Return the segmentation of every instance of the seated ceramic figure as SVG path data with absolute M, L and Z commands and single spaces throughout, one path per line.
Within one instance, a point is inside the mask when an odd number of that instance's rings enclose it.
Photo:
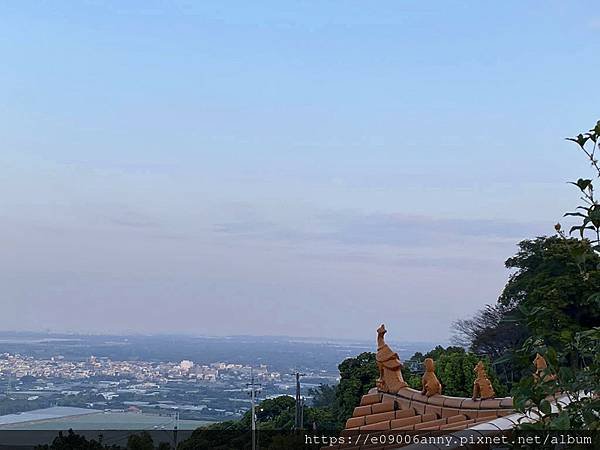
M 537 382 L 541 381 L 545 382 L 552 381 L 556 379 L 556 374 L 549 374 L 543 375 L 547 370 L 547 363 L 544 357 L 537 353 L 534 360 L 534 364 L 536 368 L 534 375 L 534 380 Z
M 426 358 L 424 362 L 425 368 L 425 372 L 422 378 L 422 394 L 428 397 L 441 393 L 442 386 L 435 374 L 435 364 L 432 358 Z
M 377 346 L 376 360 L 379 371 L 379 378 L 377 381 L 377 387 L 379 391 L 389 393 L 396 393 L 402 388 L 406 387 L 407 383 L 403 379 L 401 371 L 402 365 L 399 357 L 397 353 L 392 351 L 390 347 L 385 343 L 384 336 L 387 331 L 383 323 L 377 330 Z
M 487 375 L 483 362 L 479 361 L 475 367 L 473 371 L 477 374 L 474 383 L 472 400 L 483 399 L 491 399 L 495 397 L 495 392 L 493 388 L 492 384 Z

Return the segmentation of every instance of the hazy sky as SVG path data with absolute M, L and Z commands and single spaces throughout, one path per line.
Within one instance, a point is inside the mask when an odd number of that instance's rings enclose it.
M 373 337 L 379 322 L 385 322 L 394 340 L 448 339 L 450 323 L 495 300 L 509 275 L 502 262 L 515 251 L 518 240 L 552 232 L 554 223 L 577 204 L 577 194 L 565 181 L 588 174 L 585 160 L 562 138 L 591 127 L 599 117 L 600 16 L 596 2 L 330 1 L 36 1 L 0 2 L 0 231 L 1 329 L 110 332 L 180 332 L 200 334 L 281 334 L 305 336 Z

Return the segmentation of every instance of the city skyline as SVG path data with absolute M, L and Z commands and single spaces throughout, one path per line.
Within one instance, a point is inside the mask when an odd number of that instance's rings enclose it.
M 25 2 L 0 6 L 0 48 L 5 58 L 0 125 L 2 139 L 1 256 L 4 292 L 0 330 L 50 330 L 85 333 L 182 333 L 200 335 L 271 335 L 372 339 L 379 323 L 386 322 L 392 341 L 448 341 L 451 323 L 495 302 L 509 275 L 502 263 L 516 252 L 519 240 L 553 234 L 553 225 L 576 206 L 578 195 L 567 182 L 588 174 L 586 163 L 564 139 L 595 123 L 596 63 L 588 57 L 599 52 L 600 17 L 588 17 L 593 2 L 546 2 L 544 9 L 512 0 L 494 5 L 433 2 L 382 2 L 366 11 L 364 4 L 252 3 L 127 2 Z

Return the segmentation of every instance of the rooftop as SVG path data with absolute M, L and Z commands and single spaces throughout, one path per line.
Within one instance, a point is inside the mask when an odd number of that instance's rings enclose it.
M 34 410 L 26 412 L 11 414 L 0 416 L 0 427 L 7 425 L 17 424 L 21 423 L 51 420 L 90 414 L 100 413 L 100 410 L 72 407 L 53 407 Z

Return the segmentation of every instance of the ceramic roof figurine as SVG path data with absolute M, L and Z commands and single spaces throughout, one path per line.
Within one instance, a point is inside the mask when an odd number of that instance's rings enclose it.
M 492 384 L 487 375 L 485 367 L 482 361 L 479 361 L 475 367 L 473 371 L 477 374 L 474 382 L 472 399 L 475 400 L 479 398 L 483 400 L 487 399 L 491 399 L 495 397 L 495 392 L 493 388 Z
M 401 389 L 408 385 L 404 380 L 401 371 L 402 365 L 399 357 L 397 353 L 392 351 L 392 349 L 385 343 L 384 336 L 387 331 L 383 323 L 377 330 L 377 346 L 376 360 L 379 371 L 379 378 L 377 381 L 377 387 L 380 392 L 392 393 L 396 393 Z
M 544 357 L 538 353 L 537 353 L 535 358 L 533 362 L 536 368 L 534 375 L 534 379 L 537 383 L 541 380 L 544 382 L 552 381 L 556 379 L 556 374 L 549 374 L 543 375 L 547 370 L 547 363 Z
M 425 370 L 422 379 L 422 394 L 430 397 L 437 394 L 441 394 L 442 387 L 440 382 L 435 374 L 435 364 L 433 358 L 426 358 L 424 362 Z

